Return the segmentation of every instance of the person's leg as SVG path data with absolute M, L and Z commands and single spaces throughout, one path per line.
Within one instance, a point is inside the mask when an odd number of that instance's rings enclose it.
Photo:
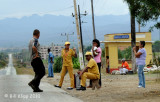
M 145 79 L 144 70 L 142 73 L 143 85 L 141 86 L 145 88 Z M 142 66 L 142 69 L 144 69 L 144 66 Z
M 51 70 L 50 63 L 48 63 L 48 75 L 50 78 L 51 74 Z
M 39 87 L 40 81 L 43 77 L 45 74 L 45 68 L 41 59 L 40 58 L 36 58 L 32 63 L 33 68 L 35 72 L 35 76 L 33 80 L 30 82 L 33 83 L 38 89 Z
M 121 68 L 119 70 L 121 75 L 122 73 L 123 75 L 123 69 Z
M 142 70 L 141 65 L 138 65 L 138 72 L 139 82 L 139 86 L 142 86 L 143 85 L 143 81 L 142 77 L 143 69 Z
M 54 77 L 53 68 L 53 64 L 51 62 L 51 76 Z
M 125 69 L 125 73 L 127 74 L 128 73 L 128 69 Z
M 99 70 L 100 76 L 99 83 L 100 87 L 102 85 L 101 78 L 101 63 L 97 63 Z
M 70 87 L 73 88 L 74 88 L 74 80 L 73 67 L 67 66 L 67 69 L 69 73 L 70 79 L 70 83 L 71 83 Z
M 67 68 L 64 66 L 62 66 L 61 74 L 60 83 L 59 81 L 59 85 L 61 88 L 63 83 L 64 77 L 66 73 Z
M 108 73 L 110 73 L 110 66 L 108 66 Z
M 123 70 L 123 74 L 125 74 L 125 68 L 121 69 Z
M 123 74 L 127 74 L 128 70 L 129 69 L 123 68 Z
M 86 83 L 86 79 L 98 79 L 97 75 L 87 72 L 83 73 L 83 75 L 81 77 L 81 86 L 85 87 Z
M 44 77 L 45 73 L 45 68 L 43 63 L 41 59 L 39 58 L 38 64 L 39 62 L 39 68 L 37 80 L 37 86 L 39 89 L 40 82 L 43 77 Z
M 35 87 L 36 85 L 36 80 L 38 75 L 37 71 L 38 73 L 37 68 L 38 70 L 37 66 L 37 62 L 36 64 L 37 60 L 38 59 L 34 59 L 31 63 L 31 64 L 33 68 L 34 73 L 35 71 L 35 76 L 34 77 L 30 83 L 34 85 Z

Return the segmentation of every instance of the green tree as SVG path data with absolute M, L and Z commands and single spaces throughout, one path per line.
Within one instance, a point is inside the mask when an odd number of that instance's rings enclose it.
M 136 46 L 136 40 L 135 25 L 135 20 L 137 13 L 138 9 L 140 8 L 140 4 L 137 2 L 140 0 L 123 0 L 128 4 L 129 8 L 131 17 L 131 44 L 132 48 Z M 136 69 L 135 56 L 133 50 L 132 52 L 132 69 L 134 72 L 135 73 L 136 73 Z
M 154 41 L 153 48 L 153 52 L 160 52 L 160 41 L 156 41 L 155 43 Z
M 137 21 L 143 25 L 144 27 L 148 21 L 153 20 L 151 21 L 156 21 L 154 25 L 152 26 L 150 30 L 153 30 L 154 27 L 158 29 L 160 28 L 160 22 L 158 22 L 158 18 L 160 17 L 160 0 L 135 0 L 136 2 L 139 6 L 138 10 L 135 12 L 137 12 L 136 15 Z
M 62 57 L 58 57 L 54 59 L 54 65 L 53 66 L 54 72 L 59 73 L 61 71 L 62 67 Z

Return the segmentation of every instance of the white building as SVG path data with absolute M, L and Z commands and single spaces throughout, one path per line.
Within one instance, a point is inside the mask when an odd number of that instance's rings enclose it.
M 41 47 L 41 58 L 46 60 L 48 57 L 48 48 L 51 48 L 51 50 L 54 56 L 56 57 L 61 56 L 61 50 L 65 48 L 62 46 L 58 46 L 52 45 L 52 47 L 44 46 Z

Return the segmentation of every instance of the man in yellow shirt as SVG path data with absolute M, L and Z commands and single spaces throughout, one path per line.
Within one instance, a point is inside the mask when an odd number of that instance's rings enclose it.
M 74 79 L 73 68 L 72 57 L 77 57 L 76 51 L 75 47 L 73 50 L 69 48 L 70 46 L 70 42 L 65 42 L 65 48 L 61 51 L 63 62 L 61 73 L 61 78 L 59 84 L 60 85 L 55 85 L 55 87 L 61 88 L 63 83 L 64 77 L 67 71 L 68 70 L 70 78 L 71 83 L 70 87 L 66 88 L 69 90 L 72 90 L 74 87 Z
M 81 80 L 81 87 L 78 89 L 76 90 L 86 90 L 86 85 L 85 87 L 86 83 L 86 79 L 92 79 L 90 80 L 95 79 L 100 79 L 100 75 L 99 70 L 97 64 L 93 58 L 92 57 L 92 53 L 90 52 L 86 52 L 85 57 L 86 55 L 86 60 L 88 60 L 89 61 L 86 68 L 84 69 L 80 72 L 79 72 Z

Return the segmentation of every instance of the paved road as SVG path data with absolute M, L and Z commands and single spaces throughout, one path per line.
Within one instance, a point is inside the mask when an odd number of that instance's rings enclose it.
M 12 60 L 12 56 L 13 55 L 9 54 L 9 60 L 8 67 L 7 67 L 4 69 L 0 70 L 0 75 L 16 75 L 16 71 L 13 65 Z
M 16 72 L 14 67 L 13 66 L 12 60 L 12 56 L 10 53 L 9 58 L 9 62 L 8 67 L 2 70 L 0 70 L 0 102 L 46 102 L 44 101 L 49 102 L 82 102 L 82 101 L 76 98 L 71 96 L 66 92 L 63 90 L 56 88 L 49 84 L 45 82 L 42 82 L 41 85 L 41 89 L 45 90 L 44 91 L 43 93 L 33 93 L 31 88 L 27 85 L 29 81 L 33 78 L 33 76 L 25 75 L 16 75 Z

